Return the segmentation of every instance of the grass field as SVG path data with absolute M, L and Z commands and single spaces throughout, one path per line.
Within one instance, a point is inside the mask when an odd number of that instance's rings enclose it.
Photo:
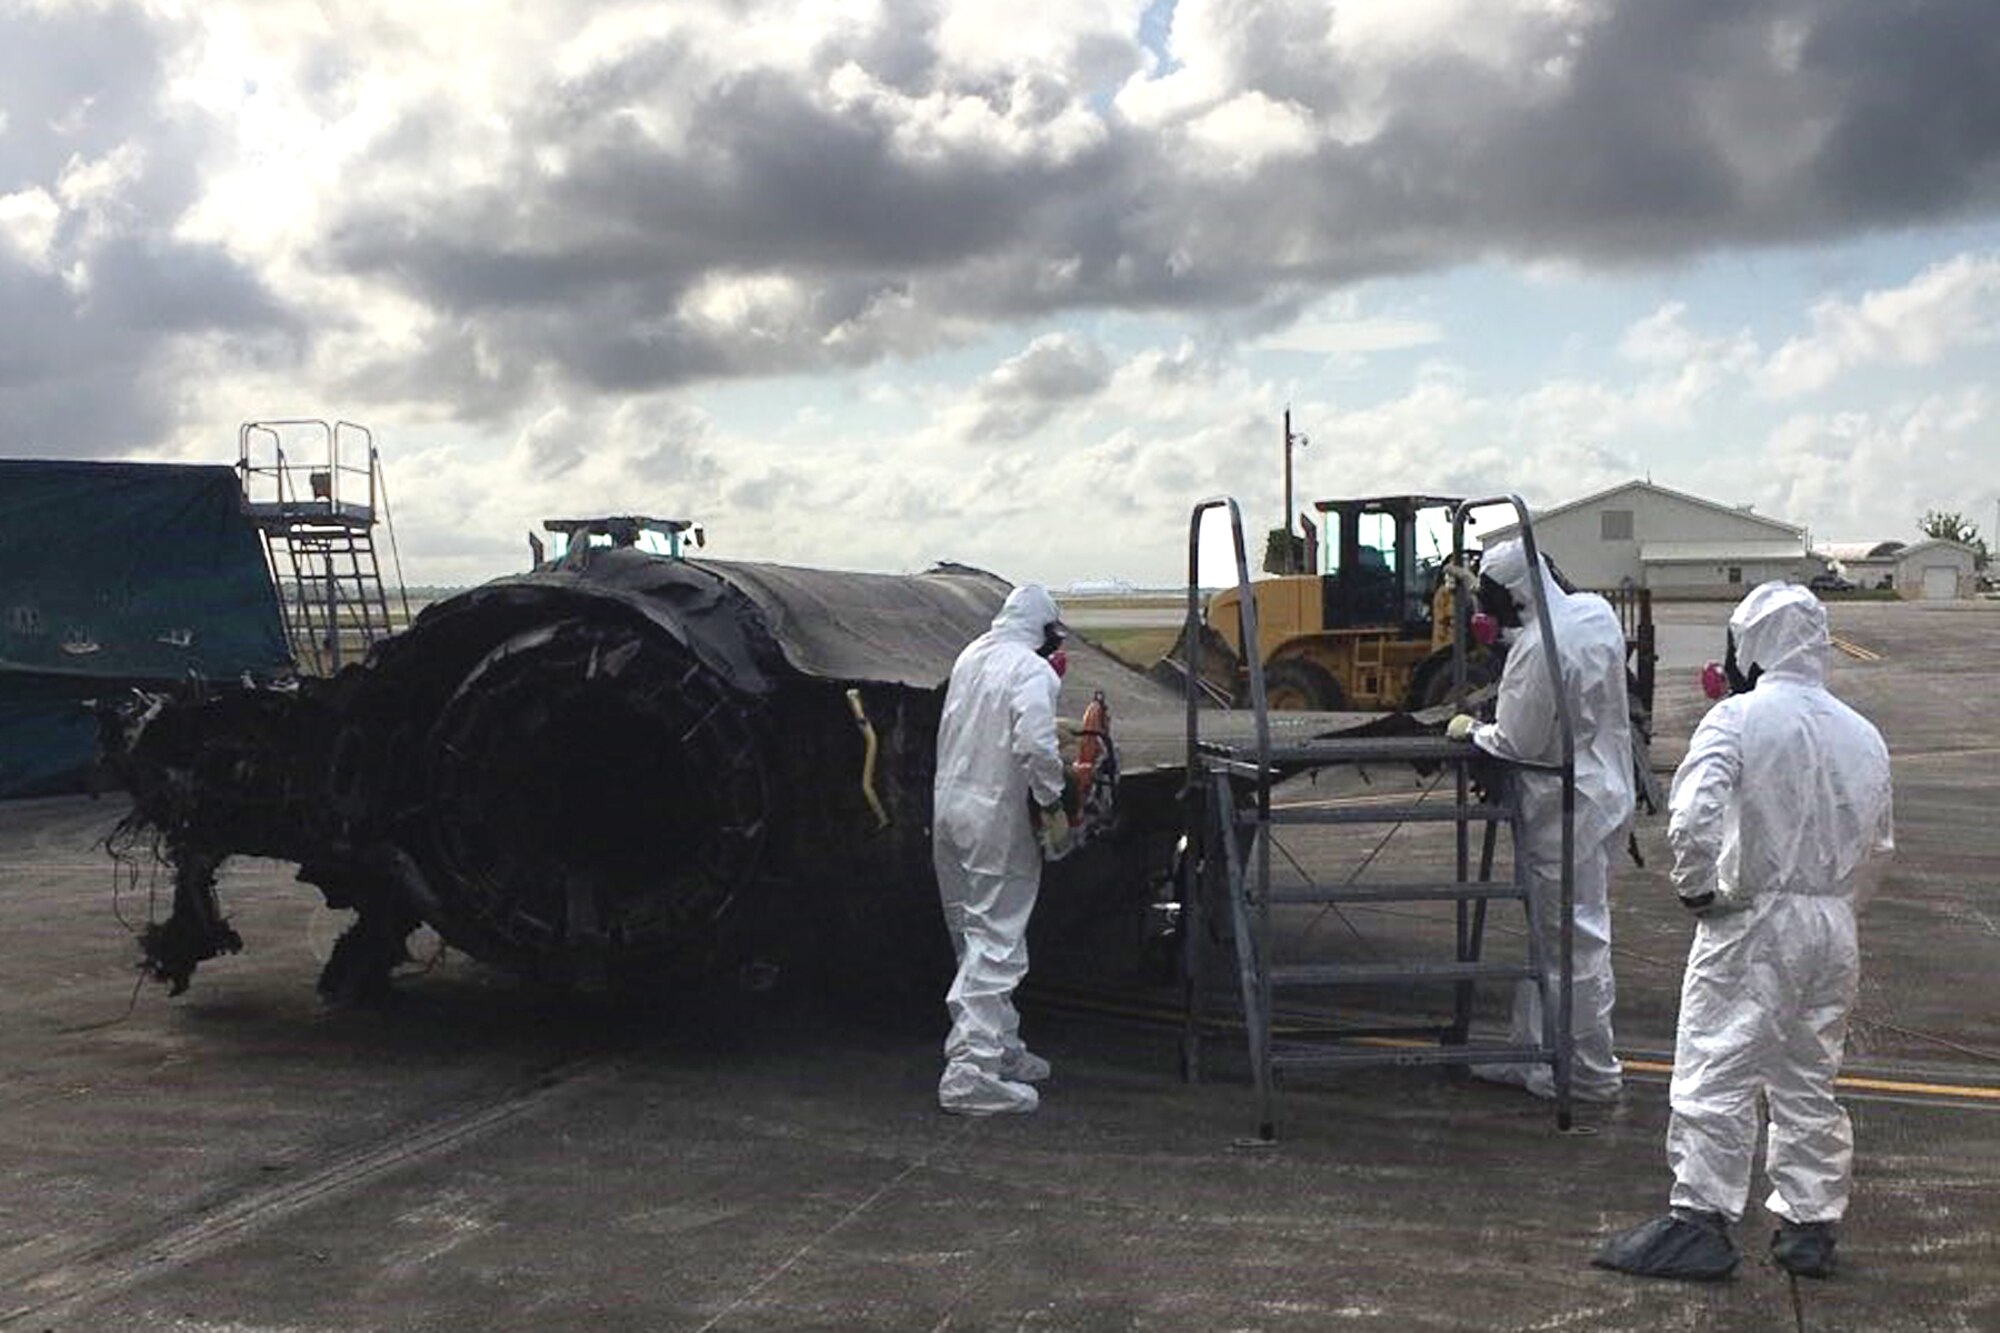
M 1126 594 L 1077 596 L 1056 594 L 1057 603 L 1067 611 L 1074 611 L 1086 617 L 1091 610 L 1155 610 L 1159 609 L 1182 610 L 1186 606 L 1185 592 L 1164 591 L 1160 592 L 1137 592 Z M 1201 594 L 1204 601 L 1213 593 L 1213 589 L 1204 589 Z
M 1112 627 L 1099 629 L 1080 629 L 1078 633 L 1135 668 L 1145 670 L 1162 657 L 1173 644 L 1179 633 L 1178 628 L 1140 627 Z

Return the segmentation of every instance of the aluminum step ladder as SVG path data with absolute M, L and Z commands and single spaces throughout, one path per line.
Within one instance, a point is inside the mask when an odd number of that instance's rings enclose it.
M 386 587 L 382 577 L 371 528 L 298 522 L 264 529 L 268 558 L 273 568 L 286 570 L 279 581 L 291 594 L 280 601 L 297 660 L 319 674 L 333 674 L 348 660 L 358 660 L 370 645 L 393 632 Z
M 1221 913 L 1233 939 L 1242 1021 L 1258 1103 L 1258 1143 L 1275 1141 L 1277 1088 L 1285 1072 L 1391 1065 L 1549 1064 L 1553 1069 L 1558 1128 L 1571 1128 L 1574 812 L 1573 730 L 1566 698 L 1560 711 L 1563 763 L 1546 767 L 1564 782 L 1563 877 L 1558 919 L 1552 925 L 1560 962 L 1552 977 L 1545 958 L 1546 929 L 1519 854 L 1509 879 L 1492 879 L 1500 831 L 1518 853 L 1522 831 L 1514 772 L 1530 766 L 1502 765 L 1468 743 L 1433 735 L 1273 741 L 1260 659 L 1246 655 L 1255 742 L 1219 743 L 1201 738 L 1201 704 L 1191 686 L 1187 695 L 1187 757 L 1190 855 L 1183 859 L 1182 917 L 1185 1016 L 1181 1061 L 1185 1077 L 1199 1079 L 1203 1036 L 1214 1024 L 1206 1011 L 1210 915 Z M 1455 904 L 1455 946 L 1452 958 L 1364 962 L 1276 962 L 1273 906 L 1439 903 Z M 1373 882 L 1275 884 L 1271 857 L 1281 828 L 1304 825 L 1389 825 L 1437 822 L 1456 828 L 1453 877 Z M 1450 804 L 1279 805 L 1272 789 L 1288 779 L 1340 766 L 1407 763 L 1431 766 L 1452 780 Z M 1452 988 L 1452 1021 L 1430 1025 L 1336 1024 L 1311 1000 L 1342 989 L 1385 985 Z M 1470 1040 L 1475 990 L 1480 984 L 1532 980 L 1542 988 L 1543 1032 L 1533 1045 Z M 1259 643 L 1240 510 L 1225 496 L 1195 506 L 1189 536 L 1189 642 L 1199 651 L 1198 555 L 1202 519 L 1210 509 L 1227 508 L 1235 549 L 1241 643 Z M 1483 956 L 1489 907 L 1518 903 L 1528 936 L 1525 963 L 1494 961 Z M 1515 506 L 1532 565 L 1539 566 L 1525 505 L 1510 498 L 1468 502 L 1454 516 L 1454 564 L 1462 564 L 1465 510 L 1502 502 Z M 1460 596 L 1453 676 L 1463 687 L 1469 608 Z M 1502 774 L 1496 795 L 1480 800 L 1472 777 L 1475 763 Z M 1545 643 L 1553 641 L 1546 606 L 1537 603 Z M 1472 853 L 1473 828 L 1482 830 L 1476 868 Z M 1188 680 L 1199 679 L 1199 657 L 1189 662 Z

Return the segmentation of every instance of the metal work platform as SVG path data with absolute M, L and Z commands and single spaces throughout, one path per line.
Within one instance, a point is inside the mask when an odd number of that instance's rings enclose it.
M 370 431 L 352 422 L 309 419 L 245 422 L 239 429 L 239 462 L 244 511 L 259 529 L 288 637 L 299 668 L 325 675 L 364 655 L 371 644 L 405 626 L 410 618 L 378 454 Z M 388 530 L 400 618 L 394 618 L 373 537 L 378 521 Z
M 1554 1072 L 1558 1125 L 1570 1127 L 1574 768 L 1573 728 L 1566 701 L 1561 709 L 1562 762 L 1542 770 L 1561 776 L 1565 791 L 1561 898 L 1554 922 L 1530 889 L 1525 858 L 1513 854 L 1508 879 L 1493 879 L 1500 832 L 1506 830 L 1512 850 L 1523 845 L 1516 774 L 1530 765 L 1505 764 L 1466 742 L 1435 735 L 1322 738 L 1273 742 L 1261 652 L 1246 656 L 1254 741 L 1203 740 L 1198 656 L 1187 671 L 1186 724 L 1189 842 L 1182 888 L 1185 998 L 1181 1064 L 1190 1081 L 1200 1077 L 1203 1034 L 1210 1026 L 1210 948 L 1224 926 L 1233 941 L 1241 1015 L 1258 1102 L 1258 1141 L 1275 1140 L 1277 1084 L 1286 1071 L 1389 1065 L 1549 1064 Z M 1330 910 L 1362 903 L 1453 903 L 1456 944 L 1449 958 L 1378 961 L 1278 961 L 1272 908 L 1316 904 Z M 1450 877 L 1360 882 L 1375 853 L 1348 877 L 1322 876 L 1285 850 L 1304 883 L 1276 884 L 1271 861 L 1283 828 L 1313 825 L 1386 825 L 1378 852 L 1397 828 L 1414 822 L 1455 825 L 1455 873 Z M 1437 774 L 1425 796 L 1448 781 L 1449 803 L 1276 803 L 1272 791 L 1282 781 L 1331 767 L 1410 764 Z M 1334 1023 L 1310 998 L 1333 989 L 1384 986 L 1451 987 L 1452 1018 L 1443 1024 L 1367 1025 Z M 1526 980 L 1542 987 L 1543 1030 L 1539 1042 L 1474 1041 L 1470 1031 L 1477 985 Z M 1210 509 L 1227 508 L 1239 587 L 1240 643 L 1259 644 L 1240 513 L 1233 498 L 1198 504 L 1190 521 L 1187 643 L 1199 654 L 1198 556 L 1202 519 Z M 1495 904 L 1518 904 L 1525 921 L 1526 961 L 1490 961 L 1484 951 L 1488 911 Z M 1454 679 L 1463 694 L 1469 606 L 1457 596 Z M 1464 509 L 1500 501 L 1473 501 L 1455 515 L 1454 565 L 1463 563 Z M 1538 558 L 1524 505 L 1508 496 L 1520 514 L 1531 566 Z M 1537 603 L 1544 641 L 1553 643 L 1546 606 Z M 1552 940 L 1559 956 L 1553 969 L 1545 952 Z M 1473 829 L 1481 831 L 1475 865 Z

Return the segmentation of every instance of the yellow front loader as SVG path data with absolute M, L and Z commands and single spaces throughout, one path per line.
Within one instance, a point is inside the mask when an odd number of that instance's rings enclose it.
M 1281 545 L 1277 533 L 1265 568 L 1297 569 L 1252 583 L 1268 701 L 1271 708 L 1372 711 L 1425 708 L 1444 702 L 1452 686 L 1453 581 L 1442 575 L 1449 556 L 1449 512 L 1455 498 L 1417 495 L 1318 501 L 1319 526 L 1308 523 L 1305 538 Z M 1202 672 L 1208 693 L 1229 703 L 1247 698 L 1247 654 L 1240 640 L 1237 588 L 1212 596 L 1204 613 Z M 1498 678 L 1498 660 L 1480 648 L 1468 660 L 1468 686 L 1475 688 Z M 1170 655 L 1176 665 L 1187 660 L 1182 645 Z

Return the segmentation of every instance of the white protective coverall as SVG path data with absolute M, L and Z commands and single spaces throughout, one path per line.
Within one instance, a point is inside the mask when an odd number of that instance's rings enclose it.
M 1544 567 L 1540 577 L 1574 728 L 1575 777 L 1572 1094 L 1581 1100 L 1613 1101 L 1622 1089 L 1622 1069 L 1613 1049 L 1612 1015 L 1615 1001 L 1608 900 L 1610 870 L 1633 813 L 1634 799 L 1624 634 L 1617 615 L 1599 595 L 1566 593 Z M 1473 728 L 1473 743 L 1501 758 L 1553 764 L 1561 762 L 1561 730 L 1524 545 L 1510 539 L 1484 552 L 1479 572 L 1505 586 L 1519 607 L 1522 626 L 1509 647 L 1496 699 L 1496 721 Z M 1562 870 L 1562 781 L 1555 774 L 1522 772 L 1519 781 L 1527 878 L 1542 929 L 1542 960 L 1552 988 L 1560 982 L 1559 917 Z M 1543 1041 L 1541 987 L 1527 979 L 1516 984 L 1509 1040 L 1528 1046 Z M 1472 1073 L 1490 1081 L 1519 1083 L 1538 1096 L 1554 1096 L 1553 1072 L 1548 1065 L 1479 1065 Z
M 1675 888 L 1685 902 L 1715 893 L 1715 906 L 1698 922 L 1684 977 L 1666 1145 L 1675 1180 L 1671 1204 L 1740 1219 L 1745 1209 L 1758 1130 L 1757 1093 L 1764 1092 L 1771 1119 L 1765 1170 L 1773 1187 L 1765 1207 L 1793 1223 L 1837 1222 L 1846 1208 L 1852 1155 L 1851 1123 L 1832 1093 L 1859 978 L 1855 904 L 1893 845 L 1889 752 L 1877 729 L 1824 688 L 1829 639 L 1824 608 L 1806 588 L 1774 581 L 1753 589 L 1730 617 L 1740 670 L 1761 669 L 1752 689 L 1718 702 L 1699 725 L 1671 786 L 1669 832 Z
M 1043 586 L 1028 584 L 1012 590 L 988 631 L 963 650 L 953 666 L 939 729 L 934 794 L 933 857 L 946 923 L 959 965 L 946 1002 L 953 1023 L 945 1044 L 946 1067 L 938 1087 L 941 1107 L 971 1113 L 1035 1110 L 1039 1098 L 1026 1080 L 1046 1073 L 1046 1065 L 1024 1049 L 1011 996 L 1029 968 L 1025 934 L 1038 892 L 1043 857 L 1028 814 L 1030 798 L 1045 808 L 1061 799 L 1065 772 L 1054 727 L 1060 679 L 1038 652 L 1047 626 L 1060 620 L 1059 609 Z

